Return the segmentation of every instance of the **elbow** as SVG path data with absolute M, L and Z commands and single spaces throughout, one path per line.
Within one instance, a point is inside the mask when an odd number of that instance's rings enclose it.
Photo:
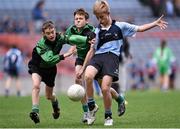
M 44 62 L 49 65 L 53 62 L 55 61 L 51 58 L 46 58 L 48 59 L 44 59 Z

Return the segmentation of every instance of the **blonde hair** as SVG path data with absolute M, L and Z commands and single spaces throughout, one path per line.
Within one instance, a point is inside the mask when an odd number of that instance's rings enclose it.
M 96 1 L 93 7 L 93 12 L 95 15 L 103 13 L 110 13 L 110 8 L 108 2 L 105 0 L 96 0 Z

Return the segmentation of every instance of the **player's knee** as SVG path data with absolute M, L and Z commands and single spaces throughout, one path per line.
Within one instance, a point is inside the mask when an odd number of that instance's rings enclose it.
M 33 90 L 35 90 L 39 92 L 40 90 L 40 86 L 35 84 L 33 86 Z
M 105 94 L 110 93 L 110 89 L 107 87 L 102 87 L 101 91 L 102 89 L 102 94 Z
M 92 82 L 93 81 L 93 77 L 89 74 L 86 74 L 85 77 L 86 82 Z

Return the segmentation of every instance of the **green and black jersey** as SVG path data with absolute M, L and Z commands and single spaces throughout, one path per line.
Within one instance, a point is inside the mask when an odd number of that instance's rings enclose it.
M 66 31 L 65 34 L 69 36 L 74 34 L 76 35 L 87 36 L 87 33 L 91 31 L 92 32 L 96 31 L 95 30 L 95 29 L 92 25 L 88 24 L 87 24 L 79 31 L 78 31 L 75 25 L 71 25 Z M 77 44 L 76 43 L 77 53 L 78 58 L 83 59 L 81 60 L 85 60 L 86 55 L 90 48 L 90 44 L 87 42 L 83 42 L 85 43 Z
M 41 38 L 38 42 L 35 48 L 33 49 L 32 56 L 31 64 L 41 68 L 50 68 L 54 66 L 59 62 L 64 59 L 64 57 L 63 55 L 59 55 L 60 51 L 61 51 L 62 47 L 65 43 L 67 43 L 71 45 L 76 45 L 83 44 L 87 42 L 87 37 L 83 36 L 75 35 L 71 35 L 71 36 L 60 34 L 56 34 L 56 38 L 54 42 L 49 41 L 49 40 L 44 37 Z

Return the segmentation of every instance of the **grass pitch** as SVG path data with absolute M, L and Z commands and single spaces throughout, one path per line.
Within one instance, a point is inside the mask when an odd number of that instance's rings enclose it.
M 96 98 L 96 101 L 99 106 L 99 110 L 96 116 L 97 118 L 94 124 L 91 126 L 81 123 L 82 111 L 80 102 L 73 102 L 68 99 L 66 95 L 59 95 L 58 98 L 60 100 L 61 110 L 61 115 L 60 119 L 56 120 L 52 119 L 52 110 L 50 102 L 46 100 L 44 96 L 41 96 L 40 101 L 40 119 L 41 123 L 36 125 L 31 121 L 29 117 L 29 113 L 31 110 L 31 96 L 25 97 L 20 97 L 12 96 L 8 98 L 1 96 L 0 99 L 0 128 L 109 128 L 104 126 L 104 111 L 102 98 Z M 131 91 L 126 93 L 126 100 L 128 101 L 128 105 L 126 105 L 127 110 L 124 116 L 120 117 L 117 116 L 117 103 L 113 100 L 112 106 L 114 125 L 110 128 L 171 128 L 180 128 L 180 91 L 170 91 L 166 92 L 154 91 Z

